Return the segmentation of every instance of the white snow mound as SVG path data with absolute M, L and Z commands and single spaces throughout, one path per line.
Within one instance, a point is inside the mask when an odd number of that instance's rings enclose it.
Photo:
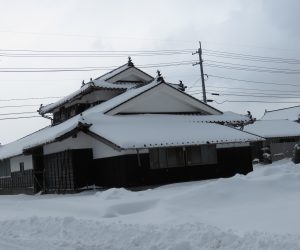
M 289 160 L 284 160 L 273 164 L 256 167 L 254 171 L 246 176 L 237 175 L 232 178 L 174 184 L 137 192 L 115 188 L 100 192 L 94 191 L 71 195 L 0 196 L 0 249 L 6 250 L 29 249 L 50 250 L 63 249 L 89 250 L 96 249 L 145 249 L 158 250 L 162 249 L 177 250 L 210 249 L 226 249 L 230 250 L 241 249 L 300 249 L 300 225 L 299 221 L 300 201 L 300 165 L 295 165 Z

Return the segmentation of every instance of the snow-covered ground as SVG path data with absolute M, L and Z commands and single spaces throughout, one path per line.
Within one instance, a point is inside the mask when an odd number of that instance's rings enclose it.
M 255 171 L 245 176 L 237 175 L 231 178 L 214 180 L 174 184 L 138 192 L 133 192 L 122 189 L 112 189 L 101 192 L 85 192 L 80 194 L 70 195 L 0 196 L 0 250 L 20 250 L 32 249 L 47 250 L 66 249 L 70 250 L 111 249 L 147 249 L 156 250 L 167 249 L 180 250 L 203 249 L 226 249 L 230 250 L 239 249 L 300 249 L 300 165 L 295 165 L 288 160 L 284 160 L 271 165 L 255 167 Z

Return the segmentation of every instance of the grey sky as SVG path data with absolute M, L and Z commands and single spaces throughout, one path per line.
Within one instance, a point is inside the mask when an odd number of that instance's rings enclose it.
M 299 17 L 300 2 L 296 0 L 212 0 L 208 1 L 202 0 L 159 0 L 146 1 L 140 0 L 117 1 L 85 0 L 47 0 L 8 1 L 0 0 L 0 49 L 68 50 L 150 50 L 173 49 L 197 49 L 198 41 L 202 41 L 204 49 L 216 50 L 272 57 L 295 58 L 300 60 L 300 46 Z M 0 82 L 1 86 L 0 99 L 30 97 L 63 96 L 79 88 L 82 80 L 97 77 L 106 71 L 94 71 L 92 72 L 35 73 L 0 73 Z M 0 57 L 0 68 L 15 67 L 71 67 L 94 66 L 120 66 L 128 60 L 125 56 L 116 58 L 16 58 Z M 258 81 L 299 84 L 299 73 L 294 75 L 230 70 L 204 66 L 205 73 L 214 75 Z M 0 120 L 0 143 L 6 143 L 32 132 L 48 124 L 48 120 L 33 118 L 34 119 Z M 186 84 L 200 90 L 199 67 L 186 66 L 159 68 L 167 80 L 177 83 L 180 79 Z M 266 85 L 233 81 L 208 77 L 207 87 L 256 88 L 262 93 L 275 89 L 280 95 L 284 91 L 300 91 L 299 87 Z M 248 109 L 260 118 L 264 110 L 290 106 L 294 104 L 238 103 L 226 103 L 220 104 L 212 103 L 212 105 L 222 110 L 230 110 L 244 114 Z M 179 56 L 133 57 L 134 64 L 144 64 L 192 60 L 197 60 L 196 56 L 188 55 Z M 278 68 L 300 69 L 300 65 L 276 63 L 266 63 L 204 56 L 204 60 L 210 60 Z M 11 108 L 1 108 L 0 113 L 35 111 L 41 103 L 48 104 L 51 100 L 42 100 L 2 102 L 0 106 L 31 104 L 37 104 L 37 107 Z M 225 100 L 257 100 L 259 99 L 242 96 L 225 96 L 213 97 L 208 94 L 208 98 L 221 102 Z M 154 76 L 157 68 L 144 69 Z M 223 92 L 242 91 L 242 90 L 219 89 Z M 268 101 L 291 101 L 276 98 Z M 196 96 L 201 98 L 201 93 Z

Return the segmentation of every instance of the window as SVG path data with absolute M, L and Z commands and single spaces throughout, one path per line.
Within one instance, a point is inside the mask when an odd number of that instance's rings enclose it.
M 20 169 L 20 173 L 23 173 L 24 171 L 24 162 L 20 162 L 19 165 Z
M 201 146 L 196 146 L 188 147 L 186 148 L 187 156 L 187 165 L 191 166 L 194 165 L 201 165 L 216 164 L 217 162 L 217 157 L 216 146 L 214 145 L 205 145 Z
M 154 169 L 179 167 L 190 166 L 202 165 L 217 164 L 217 153 L 215 145 L 204 145 L 202 146 L 178 147 L 166 148 L 152 149 L 149 151 L 150 163 L 150 168 Z
M 169 148 L 165 151 L 167 151 L 167 157 L 168 167 L 176 167 L 185 166 L 184 155 L 184 153 L 183 148 L 179 147 L 175 147 L 173 148 Z
M 151 168 L 156 169 L 163 168 L 167 168 L 167 158 L 166 149 L 152 149 L 154 150 L 150 150 L 150 162 Z

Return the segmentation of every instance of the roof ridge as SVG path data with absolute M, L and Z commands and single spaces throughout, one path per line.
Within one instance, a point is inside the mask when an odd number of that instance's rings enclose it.
M 129 66 L 128 63 L 126 63 L 122 65 L 104 74 L 94 79 L 94 80 L 98 80 L 107 75 L 125 66 L 131 67 L 135 67 L 133 66 Z

